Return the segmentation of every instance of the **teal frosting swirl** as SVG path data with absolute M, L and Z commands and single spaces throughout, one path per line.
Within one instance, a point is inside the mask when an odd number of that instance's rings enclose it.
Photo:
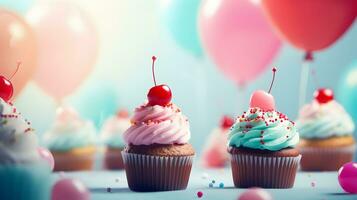
M 236 147 L 244 147 L 254 149 L 277 151 L 285 148 L 292 147 L 296 146 L 299 141 L 299 135 L 293 121 L 292 123 L 285 115 L 279 112 L 275 111 L 264 111 L 258 108 L 251 108 L 246 112 L 242 116 L 238 117 L 236 123 L 232 126 L 231 131 L 229 135 L 229 146 Z

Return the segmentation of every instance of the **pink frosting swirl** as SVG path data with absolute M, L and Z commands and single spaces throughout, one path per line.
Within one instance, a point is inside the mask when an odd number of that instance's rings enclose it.
M 133 125 L 123 134 L 124 140 L 127 144 L 141 145 L 160 144 L 184 144 L 188 142 L 190 138 L 190 134 L 189 123 L 187 117 L 182 114 L 179 108 L 173 104 L 164 107 L 159 105 L 151 106 L 144 104 L 136 109 L 131 121 Z

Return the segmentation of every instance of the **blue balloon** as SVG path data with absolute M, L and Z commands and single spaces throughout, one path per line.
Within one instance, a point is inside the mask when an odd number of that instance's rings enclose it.
M 162 0 L 162 20 L 164 25 L 177 43 L 192 53 L 197 56 L 202 56 L 202 50 L 198 32 L 197 22 L 200 3 L 200 0 Z
M 72 104 L 78 111 L 81 116 L 86 119 L 93 121 L 97 128 L 100 128 L 105 120 L 110 116 L 115 114 L 118 108 L 118 98 L 115 89 L 111 84 L 93 83 L 95 84 L 90 84 L 78 93 L 73 100 Z
M 357 61 L 350 65 L 348 69 L 344 72 L 338 87 L 337 99 L 339 100 L 346 110 L 352 117 L 355 124 L 357 125 Z M 357 154 L 355 154 L 355 156 L 354 160 L 357 160 Z M 354 138 L 357 138 L 356 134 Z
M 357 61 L 353 63 L 352 63 L 348 69 L 344 72 L 339 85 L 337 98 L 345 108 L 347 112 L 351 115 L 356 125 L 357 123 Z
M 0 0 L 0 7 L 2 7 L 9 10 L 12 10 L 16 12 L 21 14 L 25 14 L 30 8 L 33 4 L 34 0 Z

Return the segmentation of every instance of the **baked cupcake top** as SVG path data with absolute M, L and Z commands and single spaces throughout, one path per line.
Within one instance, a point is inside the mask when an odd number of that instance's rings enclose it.
M 331 90 L 326 93 L 331 94 L 332 97 L 328 100 L 323 101 L 316 96 L 319 95 L 315 93 L 315 99 L 311 103 L 306 105 L 301 108 L 299 116 L 297 122 L 297 126 L 301 137 L 308 139 L 322 139 L 337 136 L 341 136 L 352 135 L 355 129 L 355 126 L 352 119 L 341 105 L 333 99 L 333 94 Z M 322 92 L 321 89 L 316 92 Z M 324 89 L 325 93 L 328 89 Z
M 238 147 L 242 147 L 264 150 L 277 151 L 282 149 L 296 146 L 299 140 L 299 135 L 293 122 L 288 119 L 285 115 L 279 112 L 272 110 L 268 110 L 266 111 L 256 107 L 251 108 L 241 116 L 237 118 L 236 123 L 232 126 L 231 131 L 229 135 L 229 146 L 240 148 Z
M 74 109 L 66 107 L 66 108 L 62 107 L 57 110 L 55 122 L 49 130 L 44 136 L 44 142 L 47 147 L 51 150 L 56 151 L 67 151 L 76 148 L 90 146 L 94 145 L 96 141 L 96 131 L 94 126 L 92 122 L 82 120 Z
M 268 92 L 258 90 L 253 93 L 250 100 L 250 109 L 237 118 L 235 123 L 232 127 L 229 136 L 229 146 L 240 148 L 240 147 L 253 149 L 274 151 L 278 151 L 287 148 L 295 147 L 299 141 L 299 134 L 295 126 L 294 122 L 290 121 L 287 116 L 275 110 L 275 102 L 274 97 L 270 94 L 277 69 L 273 67 L 273 78 Z
M 107 119 L 102 128 L 101 133 L 101 139 L 104 144 L 109 147 L 118 148 L 122 148 L 126 145 L 123 139 L 123 133 L 130 127 L 131 123 L 130 124 L 130 119 L 127 112 L 125 111 L 119 111 L 118 114 Z
M 23 118 L 17 110 L 11 103 L 7 103 L 0 97 L 0 164 L 16 164 L 33 163 L 39 161 L 40 159 L 37 148 L 38 146 L 38 142 L 37 137 L 33 130 L 30 126 L 30 122 Z
M 187 117 L 183 115 L 180 109 L 175 105 L 171 103 L 165 106 L 159 105 L 151 105 L 148 103 L 146 103 L 141 106 L 135 109 L 135 111 L 131 121 L 132 125 L 124 134 L 124 140 L 127 144 L 140 145 L 163 144 L 184 144 L 188 142 L 190 138 L 190 134 L 189 123 Z

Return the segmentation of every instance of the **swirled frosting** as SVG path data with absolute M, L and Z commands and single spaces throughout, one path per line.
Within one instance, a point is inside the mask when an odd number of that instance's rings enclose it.
M 113 117 L 108 118 L 106 122 L 105 122 L 101 131 L 101 139 L 104 144 L 110 147 L 119 148 L 125 147 L 125 143 L 123 139 L 123 133 L 130 127 L 131 123 L 130 124 L 130 119 L 127 117 L 111 116 Z
M 6 103 L 3 99 L 0 98 L 0 164 L 8 164 L 31 163 L 38 162 L 40 158 L 37 150 L 38 144 L 37 137 L 33 130 L 30 126 L 30 122 L 23 118 L 16 108 L 11 104 Z
M 188 142 L 190 138 L 190 134 L 189 123 L 187 117 L 185 117 L 177 106 L 173 104 L 170 104 L 166 106 L 162 106 L 156 105 L 152 106 L 145 104 L 136 109 L 131 121 L 132 121 L 132 125 L 124 134 L 124 141 L 128 144 L 139 145 L 162 144 L 184 144 Z
M 299 135 L 293 121 L 292 123 L 285 115 L 279 112 L 275 111 L 265 111 L 258 108 L 251 108 L 241 116 L 237 118 L 236 123 L 232 126 L 231 131 L 229 135 L 229 146 L 236 147 L 243 147 L 255 149 L 275 151 L 290 147 L 294 147 L 298 143 L 299 139 Z
M 297 121 L 297 126 L 300 134 L 302 138 L 312 139 L 315 138 L 319 139 L 337 136 L 352 135 L 354 131 L 355 127 L 353 122 L 351 118 L 342 106 L 334 100 L 327 103 L 321 104 L 314 100 L 313 102 L 302 107 Z
M 76 148 L 90 146 L 95 144 L 96 138 L 96 131 L 94 126 L 92 122 L 82 120 L 76 112 L 71 108 L 64 108 L 62 107 L 57 110 L 55 122 L 48 132 L 45 133 L 44 138 L 44 143 L 50 150 L 55 151 L 67 151 Z

